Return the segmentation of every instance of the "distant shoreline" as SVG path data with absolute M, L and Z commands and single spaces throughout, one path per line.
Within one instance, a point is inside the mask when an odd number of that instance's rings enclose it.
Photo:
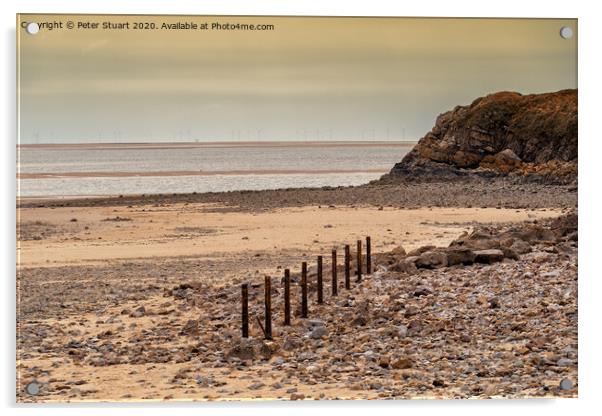
M 126 149 L 178 149 L 201 148 L 258 148 L 281 147 L 295 148 L 298 147 L 322 147 L 326 148 L 333 147 L 412 147 L 418 142 L 412 141 L 209 141 L 207 142 L 142 142 L 138 143 L 134 142 L 122 143 L 71 143 L 17 144 L 17 149 L 46 149 L 50 150 L 81 149 L 121 150 Z
M 111 171 L 73 172 L 29 173 L 17 173 L 17 179 L 34 179 L 75 177 L 79 178 L 94 177 L 157 177 L 180 176 L 207 176 L 230 175 L 280 175 L 303 174 L 331 174 L 354 173 L 380 173 L 384 174 L 389 171 L 385 169 L 338 169 L 316 170 L 288 169 L 264 169 L 262 170 L 247 170 L 195 171 L 151 171 L 143 172 Z

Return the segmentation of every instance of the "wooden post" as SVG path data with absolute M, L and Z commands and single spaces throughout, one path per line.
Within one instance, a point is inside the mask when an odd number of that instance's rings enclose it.
M 337 271 L 337 254 L 336 249 L 333 249 L 332 252 L 332 296 L 337 296 L 338 292 Z
M 307 262 L 302 262 L 301 280 L 302 292 L 302 318 L 308 318 L 308 302 L 307 297 L 308 293 L 307 288 Z
M 284 313 L 284 325 L 291 325 L 290 310 L 290 270 L 285 268 L 284 275 Z
M 318 290 L 317 296 L 317 300 L 318 304 L 322 304 L 323 302 L 323 258 L 321 255 L 317 257 L 317 292 Z
M 371 275 L 372 271 L 371 252 L 371 237 L 367 235 L 366 240 L 366 273 Z
M 345 288 L 349 290 L 350 288 L 350 247 L 349 245 L 345 245 Z
M 265 276 L 265 329 L 264 327 L 265 335 L 265 340 L 272 340 L 271 309 L 271 280 L 269 276 Z
M 248 338 L 249 334 L 248 313 L 248 284 L 242 284 L 242 338 Z
M 356 258 L 357 264 L 357 282 L 360 282 L 362 279 L 362 256 L 361 247 L 362 243 L 361 240 L 357 240 L 357 260 Z

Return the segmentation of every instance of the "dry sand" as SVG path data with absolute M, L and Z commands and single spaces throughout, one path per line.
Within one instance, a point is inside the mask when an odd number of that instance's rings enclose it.
M 560 215 L 561 209 L 542 209 L 536 210 L 481 208 L 430 208 L 408 209 L 365 207 L 314 207 L 284 208 L 266 212 L 215 212 L 216 204 L 174 204 L 158 206 L 106 207 L 20 208 L 18 212 L 21 236 L 18 243 L 18 267 L 32 267 L 87 264 L 116 260 L 160 257 L 199 256 L 213 258 L 248 253 L 288 250 L 310 253 L 322 253 L 346 243 L 351 244 L 367 235 L 372 237 L 375 251 L 384 251 L 400 244 L 410 249 L 429 244 L 444 246 L 475 223 L 493 223 L 514 222 Z

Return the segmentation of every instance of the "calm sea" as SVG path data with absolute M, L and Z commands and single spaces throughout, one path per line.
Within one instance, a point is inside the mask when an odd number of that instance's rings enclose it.
M 411 149 L 411 145 L 395 143 L 340 142 L 336 143 L 287 143 L 275 144 L 243 143 L 116 145 L 85 145 L 23 146 L 18 149 L 18 195 L 22 197 L 58 197 L 191 192 L 215 192 L 220 191 L 273 189 L 295 187 L 345 186 L 363 184 L 378 178 L 385 173 Z

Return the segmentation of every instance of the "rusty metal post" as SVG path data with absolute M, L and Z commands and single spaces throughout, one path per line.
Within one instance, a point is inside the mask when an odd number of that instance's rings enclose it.
M 362 247 L 362 242 L 361 240 L 357 240 L 357 260 L 356 258 L 357 264 L 357 282 L 360 282 L 362 279 L 362 252 L 361 245 Z
M 265 335 L 265 340 L 272 340 L 271 303 L 271 279 L 269 276 L 265 276 L 265 329 L 264 327 Z
M 242 299 L 241 304 L 242 302 L 242 338 L 248 338 L 249 334 L 248 311 L 248 284 L 242 284 Z
M 302 262 L 301 280 L 302 292 L 302 318 L 308 318 L 308 302 L 307 297 L 308 293 L 307 288 L 307 262 Z
M 345 260 L 344 258 L 345 264 L 345 288 L 349 290 L 351 288 L 350 285 L 350 247 L 349 245 L 345 245 Z
M 321 255 L 317 257 L 317 303 L 322 305 L 323 301 L 323 258 Z
M 285 268 L 284 275 L 284 325 L 291 325 L 290 310 L 290 270 Z
M 371 237 L 367 235 L 366 240 L 366 274 L 371 274 L 372 272 L 371 251 Z
M 337 296 L 338 292 L 337 271 L 337 254 L 336 249 L 333 249 L 332 252 L 332 296 Z

